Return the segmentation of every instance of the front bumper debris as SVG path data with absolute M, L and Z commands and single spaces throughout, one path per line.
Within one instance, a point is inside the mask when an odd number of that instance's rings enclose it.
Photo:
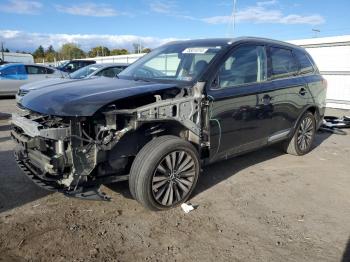
M 100 187 L 105 181 L 102 179 L 90 179 L 89 176 L 95 166 L 95 162 L 93 160 L 90 165 L 86 165 L 86 156 L 82 153 L 76 153 L 80 149 L 68 146 L 71 130 L 69 126 L 65 127 L 53 128 L 45 126 L 38 121 L 33 120 L 24 116 L 13 114 L 12 119 L 13 128 L 10 133 L 13 139 L 17 144 L 14 151 L 16 161 L 24 173 L 37 185 L 49 191 L 60 192 L 70 197 L 75 197 L 94 200 L 109 200 L 110 198 L 100 191 Z M 94 150 L 86 151 L 86 155 L 94 156 Z M 71 183 L 64 183 L 69 179 Z

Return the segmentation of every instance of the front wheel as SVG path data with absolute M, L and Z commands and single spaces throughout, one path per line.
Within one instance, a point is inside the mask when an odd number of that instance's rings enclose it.
M 308 153 L 311 149 L 313 141 L 314 141 L 316 129 L 316 123 L 314 115 L 310 112 L 306 112 L 301 118 L 296 127 L 295 132 L 292 138 L 284 144 L 284 149 L 287 153 L 299 156 Z
M 153 210 L 162 210 L 169 209 L 186 201 L 192 192 L 197 182 L 200 169 L 199 157 L 197 151 L 192 144 L 184 140 L 174 136 L 163 136 L 154 139 L 144 146 L 137 155 L 133 163 L 130 174 L 129 183 L 130 190 L 135 199 L 148 209 Z

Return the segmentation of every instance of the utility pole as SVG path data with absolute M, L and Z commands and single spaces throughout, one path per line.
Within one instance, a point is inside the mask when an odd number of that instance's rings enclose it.
M 1 58 L 2 62 L 4 62 L 4 44 L 5 43 L 1 42 L 1 56 L 2 60 Z
M 232 10 L 231 19 L 229 23 L 229 36 L 232 37 L 234 36 L 235 31 L 236 15 L 236 10 L 237 0 L 233 0 L 233 6 Z
M 314 32 L 314 36 L 312 37 L 317 38 L 320 32 L 320 30 L 318 29 L 313 28 L 312 31 Z

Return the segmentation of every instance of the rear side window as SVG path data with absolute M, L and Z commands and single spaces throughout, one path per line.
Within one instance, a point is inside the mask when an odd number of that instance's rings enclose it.
M 47 68 L 46 67 L 47 74 L 53 74 L 55 71 L 53 69 Z
M 273 47 L 271 47 L 270 50 L 271 59 L 272 79 L 274 79 L 283 78 L 288 76 L 297 74 L 298 70 L 298 67 L 294 58 L 292 51 L 288 49 Z
M 252 83 L 261 82 L 266 80 L 267 74 L 267 61 L 266 54 L 264 46 L 241 46 L 236 49 L 227 59 L 220 68 L 218 76 L 219 86 L 218 88 L 228 88 L 242 85 Z
M 28 74 L 46 74 L 46 68 L 37 66 L 26 66 L 26 70 Z
M 314 67 L 308 56 L 303 52 L 299 50 L 295 50 L 294 52 L 300 66 L 299 71 L 301 74 L 305 74 L 314 72 Z

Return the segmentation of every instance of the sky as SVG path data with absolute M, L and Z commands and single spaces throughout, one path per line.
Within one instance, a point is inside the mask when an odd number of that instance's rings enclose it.
M 257 36 L 283 40 L 288 40 L 327 36 L 344 35 L 350 35 L 349 0 L 338 0 L 332 1 L 310 0 L 306 1 L 300 0 L 236 0 L 235 25 L 233 30 L 232 14 L 233 10 L 233 0 L 127 0 L 102 0 L 98 1 L 88 0 L 0 0 L 0 41 L 4 42 L 4 46 L 12 51 L 32 51 L 40 45 L 47 47 L 52 44 L 57 50 L 62 44 L 69 42 L 77 43 L 83 50 L 88 51 L 91 47 L 102 45 L 111 48 L 124 48 L 131 49 L 133 43 L 140 43 L 145 47 L 153 48 L 170 41 L 181 39 L 207 38 L 241 36 Z M 317 34 L 313 29 L 321 30 Z

